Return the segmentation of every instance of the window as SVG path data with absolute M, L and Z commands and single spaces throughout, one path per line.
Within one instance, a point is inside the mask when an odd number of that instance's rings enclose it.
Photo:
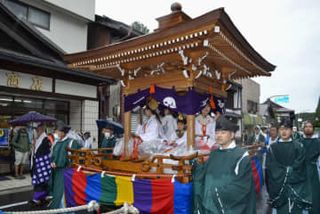
M 45 29 L 49 29 L 50 25 L 50 14 L 44 11 L 34 8 L 30 7 L 28 11 L 28 21 L 34 24 L 35 25 Z
M 25 20 L 29 22 L 38 27 L 49 30 L 50 28 L 50 13 L 47 12 L 34 7 L 30 6 L 14 0 L 7 0 L 7 4 L 9 9 L 20 19 Z
M 256 102 L 249 100 L 247 100 L 247 109 L 248 113 L 256 114 L 258 110 L 258 104 Z
M 9 0 L 7 2 L 7 4 L 8 8 L 20 19 L 27 20 L 28 7 L 15 1 Z

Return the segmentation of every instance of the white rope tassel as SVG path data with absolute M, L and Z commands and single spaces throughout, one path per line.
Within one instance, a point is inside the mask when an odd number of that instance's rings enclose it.
M 125 202 L 123 206 L 123 207 L 120 208 L 120 209 L 105 213 L 103 214 L 139 214 L 139 210 L 133 206 L 131 205 L 127 205 L 129 204 Z
M 174 174 L 171 179 L 171 183 L 174 183 L 175 181 L 175 179 L 176 175 Z
M 98 211 L 100 208 L 99 204 L 95 201 L 90 201 L 88 205 L 87 211 L 89 212 Z

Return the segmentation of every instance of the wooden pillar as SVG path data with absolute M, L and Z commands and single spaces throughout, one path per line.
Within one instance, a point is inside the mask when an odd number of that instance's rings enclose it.
M 128 158 L 129 154 L 128 153 L 128 143 L 130 138 L 131 128 L 131 111 L 129 111 L 124 113 L 124 154 L 125 158 Z
M 186 116 L 187 122 L 187 141 L 188 149 L 192 147 L 194 148 L 195 144 L 194 146 L 195 140 L 195 116 L 193 115 L 188 115 Z

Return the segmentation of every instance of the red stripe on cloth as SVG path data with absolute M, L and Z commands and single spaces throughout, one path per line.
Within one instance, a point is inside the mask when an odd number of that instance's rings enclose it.
M 252 170 L 254 180 L 256 192 L 258 194 L 260 191 L 260 179 L 258 171 L 255 163 L 254 160 L 251 160 Z
M 86 191 L 87 182 L 86 175 L 80 171 L 79 173 L 76 169 L 72 177 L 72 187 L 74 194 L 74 201 L 75 201 L 77 205 L 85 205 L 86 203 L 86 196 L 85 189 Z
M 171 179 L 160 179 L 156 180 L 152 180 L 152 202 L 151 213 L 158 214 L 173 214 L 174 212 L 174 185 L 171 181 Z

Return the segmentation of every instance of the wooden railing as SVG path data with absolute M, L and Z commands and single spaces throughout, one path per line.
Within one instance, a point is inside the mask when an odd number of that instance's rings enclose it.
M 202 154 L 194 153 L 190 155 L 184 156 L 178 156 L 154 155 L 151 159 L 143 160 L 120 160 L 112 155 L 112 148 L 105 148 L 103 149 L 88 149 L 86 150 L 82 149 L 80 150 L 68 149 L 68 157 L 73 167 L 82 166 L 88 168 L 94 168 L 94 169 L 118 173 L 124 173 L 146 175 L 146 177 L 153 176 L 158 178 L 160 174 L 165 175 L 176 175 L 179 180 L 184 183 L 191 181 L 192 169 L 192 161 L 197 161 L 203 163 L 205 158 L 210 154 Z M 110 153 L 106 154 L 105 151 L 110 151 Z
M 104 148 L 102 149 L 79 149 L 81 150 L 68 149 L 68 158 L 70 159 L 72 166 L 76 167 L 80 165 L 84 167 L 97 169 L 98 170 L 120 173 L 135 174 L 145 175 L 145 177 L 162 177 L 160 175 L 176 175 L 181 182 L 185 183 L 191 181 L 192 169 L 192 162 L 196 161 L 201 164 L 205 162 L 208 158 L 209 154 L 201 154 L 195 153 L 186 156 L 162 155 L 155 155 L 148 159 L 144 160 L 132 160 L 130 159 L 120 160 L 112 155 L 112 148 Z M 251 157 L 257 155 L 264 145 L 260 144 L 254 144 L 256 145 L 241 146 L 247 149 Z

